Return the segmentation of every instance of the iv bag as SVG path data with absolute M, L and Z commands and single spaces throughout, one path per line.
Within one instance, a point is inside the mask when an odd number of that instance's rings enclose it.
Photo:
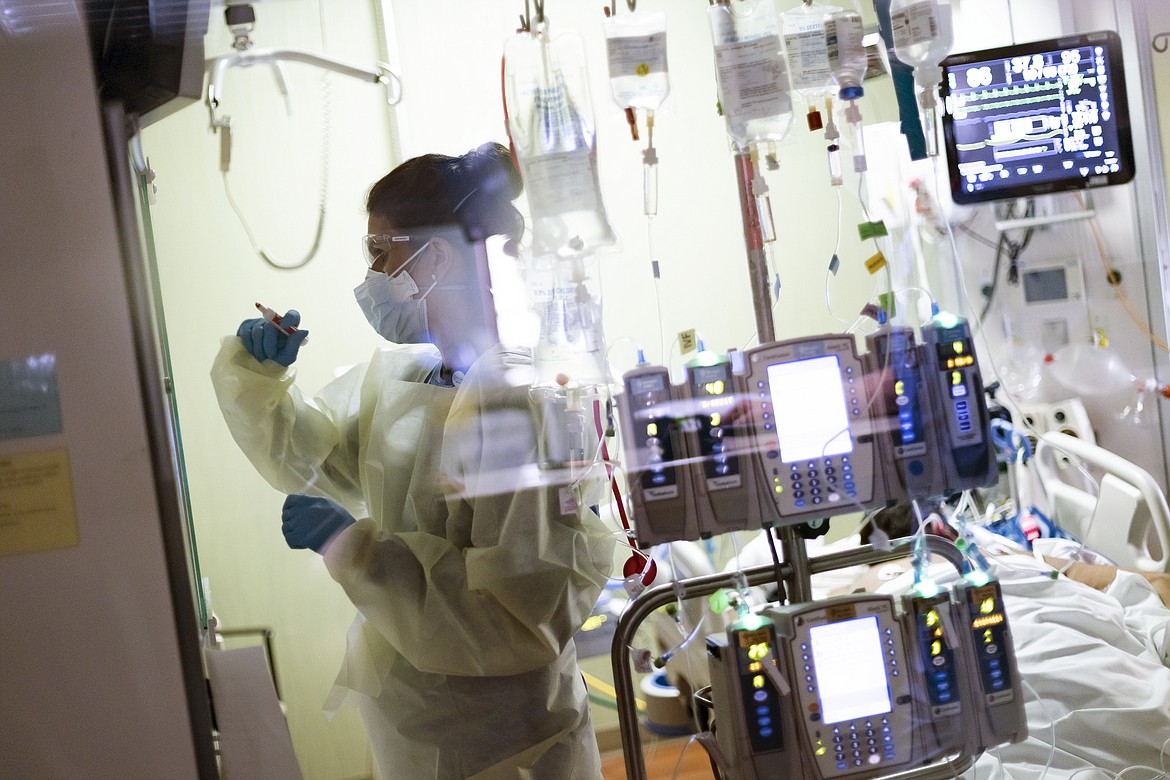
M 954 42 L 952 11 L 950 0 L 892 0 L 890 10 L 891 26 L 895 55 L 904 63 L 916 68 L 922 67 L 933 70 L 950 52 Z
M 838 97 L 843 100 L 855 100 L 863 96 L 864 92 L 861 86 L 867 67 L 867 53 L 863 43 L 864 29 L 861 15 L 854 10 L 837 10 L 826 13 L 824 20 L 824 32 L 827 49 L 827 58 L 833 84 L 838 88 Z
M 655 110 L 661 106 L 670 90 L 666 53 L 666 13 L 637 11 L 632 13 L 610 17 L 604 20 L 603 26 L 607 47 L 608 70 L 613 98 L 621 108 Z
M 536 34 L 523 33 L 510 39 L 505 48 L 504 71 L 508 113 L 508 129 L 518 158 L 532 217 L 533 253 L 539 255 L 576 256 L 615 244 L 616 240 L 601 197 L 595 147 L 595 132 L 586 74 L 583 41 L 576 34 L 562 33 L 550 39 L 544 29 Z
M 835 6 L 806 5 L 802 4 L 781 14 L 781 24 L 783 32 L 784 53 L 792 89 L 811 101 L 826 91 L 830 85 L 831 74 L 826 36 L 825 19 L 828 14 L 842 10 Z
M 607 380 L 604 359 L 604 337 L 602 331 L 600 292 L 592 258 L 559 259 L 548 255 L 529 260 L 525 275 L 534 308 L 540 320 L 540 332 L 534 352 L 538 386 L 567 386 L 580 387 L 604 384 Z
M 729 134 L 739 149 L 744 150 L 751 144 L 780 141 L 786 136 L 792 121 L 792 106 L 787 68 L 781 49 L 779 25 L 772 0 L 720 0 L 709 7 L 708 12 L 715 52 L 717 83 L 720 102 Z

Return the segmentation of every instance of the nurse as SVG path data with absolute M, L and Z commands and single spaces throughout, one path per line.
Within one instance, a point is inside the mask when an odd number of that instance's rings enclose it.
M 381 774 L 387 778 L 600 778 L 600 762 L 573 640 L 606 582 L 612 558 L 612 538 L 590 508 L 598 498 L 601 479 L 558 481 L 537 466 L 542 419 L 529 400 L 531 356 L 499 344 L 485 240 L 501 235 L 506 252 L 516 254 L 524 220 L 512 204 L 523 186 L 504 146 L 488 144 L 459 157 L 428 154 L 405 162 L 372 186 L 367 196 L 368 234 L 361 239 L 368 270 L 354 297 L 373 328 L 390 343 L 309 399 L 295 384 L 293 363 L 307 331 L 284 332 L 262 319 L 247 320 L 223 344 L 211 371 L 217 397 L 235 441 L 266 480 L 287 495 L 282 528 L 290 546 L 317 550 L 358 611 L 337 685 L 358 701 Z M 297 327 L 300 315 L 290 310 L 281 324 Z

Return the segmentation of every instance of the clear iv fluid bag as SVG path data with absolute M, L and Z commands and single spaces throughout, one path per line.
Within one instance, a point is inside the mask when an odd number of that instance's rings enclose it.
M 781 14 L 781 24 L 783 36 L 783 49 L 792 89 L 802 94 L 807 99 L 814 99 L 827 91 L 831 84 L 831 74 L 826 36 L 825 19 L 829 13 L 842 10 L 838 7 L 802 4 Z
M 828 55 L 828 63 L 833 84 L 838 88 L 838 97 L 843 100 L 854 100 L 863 96 L 864 92 L 861 85 L 867 69 L 867 53 L 863 42 L 864 26 L 860 13 L 852 10 L 836 10 L 826 14 L 824 20 L 824 31 Z
M 606 18 L 603 25 L 607 48 L 607 60 L 612 96 L 621 108 L 656 110 L 662 105 L 670 91 L 666 52 L 666 15 L 662 12 L 637 11 Z
M 720 102 L 730 137 L 742 151 L 752 144 L 780 141 L 787 135 L 792 121 L 791 89 L 785 61 L 781 50 L 780 31 L 773 0 L 721 0 L 707 9 L 715 51 L 717 83 Z
M 533 258 L 527 264 L 525 275 L 534 308 L 540 320 L 540 334 L 534 351 L 537 385 L 579 387 L 606 383 L 599 283 L 594 268 L 595 258 L 560 259 L 547 255 Z
M 916 68 L 935 69 L 950 52 L 954 43 L 952 11 L 950 0 L 892 0 L 890 10 L 891 24 L 895 55 L 904 63 Z
M 538 34 L 521 33 L 509 40 L 505 47 L 504 75 L 508 110 L 508 128 L 519 162 L 532 217 L 532 252 L 537 255 L 578 256 L 616 243 L 601 196 L 597 166 L 594 129 L 582 41 L 576 34 L 562 33 L 550 39 L 544 31 Z

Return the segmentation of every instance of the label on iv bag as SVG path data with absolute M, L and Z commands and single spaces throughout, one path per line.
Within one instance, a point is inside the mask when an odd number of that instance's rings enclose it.
M 922 0 L 891 14 L 891 26 L 895 49 L 932 41 L 938 37 L 938 24 L 934 11 L 934 0 Z
M 608 66 L 610 78 L 629 76 L 643 77 L 653 73 L 665 72 L 667 68 L 665 33 L 642 36 L 613 37 L 607 38 L 607 48 Z
M 792 108 L 785 63 L 781 56 L 779 35 L 773 34 L 750 40 L 719 45 L 714 47 L 723 115 L 742 122 L 790 113 Z
M 523 161 L 524 182 L 528 192 L 529 202 L 535 219 L 578 211 L 594 210 L 597 206 L 598 200 L 594 180 L 590 150 L 582 150 L 542 155 Z
M 667 71 L 665 32 L 642 36 L 607 37 L 608 63 L 611 91 L 617 104 L 624 107 L 655 109 L 663 103 L 669 92 L 669 82 Z
M 788 61 L 792 90 L 818 90 L 827 86 L 831 78 L 824 26 L 817 24 L 815 28 L 784 36 L 784 43 Z

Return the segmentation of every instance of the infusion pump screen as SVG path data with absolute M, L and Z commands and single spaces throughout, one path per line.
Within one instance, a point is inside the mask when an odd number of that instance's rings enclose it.
M 1119 50 L 1115 37 L 1101 33 L 959 55 L 945 62 L 944 98 L 946 109 L 944 124 L 954 200 L 963 203 L 1120 183 L 1132 179 L 1132 159 Z
M 849 453 L 854 449 L 849 427 L 849 419 L 839 360 L 835 354 L 769 365 L 767 371 L 779 447 L 782 461 L 790 463 Z
M 871 616 L 813 626 L 809 628 L 810 642 L 823 723 L 830 724 L 888 713 L 892 708 L 885 657 L 877 618 Z

